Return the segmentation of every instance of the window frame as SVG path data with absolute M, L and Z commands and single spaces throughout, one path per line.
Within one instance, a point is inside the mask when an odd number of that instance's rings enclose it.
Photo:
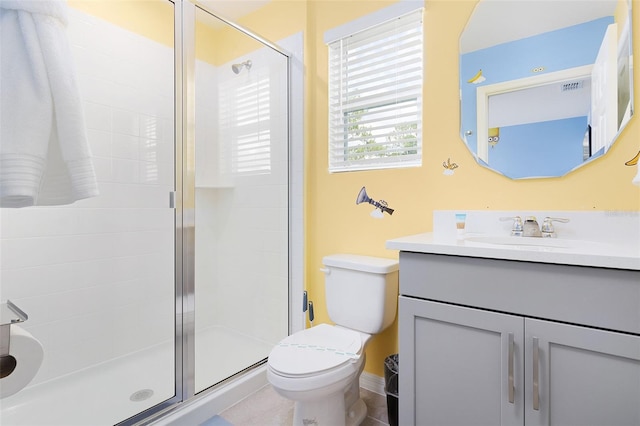
M 339 38 L 327 43 L 329 53 L 328 82 L 329 131 L 328 138 L 329 173 L 393 168 L 418 167 L 422 165 L 422 105 L 424 49 L 423 8 L 418 8 L 408 12 L 380 22 L 353 33 L 343 33 Z M 378 134 L 364 135 L 372 137 L 363 144 L 357 141 L 362 139 L 350 118 L 361 110 L 366 124 L 377 123 L 376 116 L 387 123 L 377 128 Z M 382 65 L 375 54 L 382 50 L 392 57 L 391 67 L 385 62 L 381 70 L 375 70 Z M 353 72 L 362 82 L 348 82 L 349 65 L 353 67 Z M 383 90 L 381 85 L 390 74 L 393 84 Z M 413 134 L 412 145 L 402 147 L 408 134 Z M 367 71 L 367 59 L 357 59 L 373 57 L 371 68 Z M 385 79 L 377 80 L 367 79 L 369 75 L 376 79 L 376 74 L 384 75 Z M 363 101 L 357 101 L 359 93 L 367 94 Z M 398 120 L 398 116 L 412 117 L 410 120 Z M 410 132 L 401 128 L 406 125 L 413 126 Z M 365 155 L 378 150 L 381 155 Z M 349 56 L 348 48 L 355 52 Z M 389 108 L 390 104 L 400 106 Z M 364 151 L 364 158 L 358 157 Z M 372 127 L 364 127 L 365 132 Z M 370 150 L 365 149 L 370 144 Z

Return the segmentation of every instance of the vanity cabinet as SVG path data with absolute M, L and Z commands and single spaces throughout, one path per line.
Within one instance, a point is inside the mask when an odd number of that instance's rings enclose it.
M 400 253 L 399 343 L 402 366 L 399 389 L 399 424 L 404 425 L 631 425 L 640 425 L 640 272 L 634 271 L 405 252 Z

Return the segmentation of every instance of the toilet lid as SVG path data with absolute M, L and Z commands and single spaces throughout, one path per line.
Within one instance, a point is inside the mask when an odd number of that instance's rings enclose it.
M 358 332 L 336 327 L 326 324 L 322 324 L 293 334 L 282 340 L 271 352 L 269 356 L 269 366 L 278 372 L 288 375 L 306 375 L 332 369 L 358 358 L 362 345 L 361 337 Z

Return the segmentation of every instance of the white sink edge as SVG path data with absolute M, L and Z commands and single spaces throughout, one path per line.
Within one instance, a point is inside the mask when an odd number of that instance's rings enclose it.
M 634 244 L 612 244 L 607 242 L 588 244 L 583 244 L 579 247 L 569 247 L 563 248 L 544 246 L 534 246 L 480 243 L 466 243 L 464 239 L 448 238 L 443 238 L 431 232 L 415 234 L 388 240 L 385 245 L 386 249 L 426 253 L 525 261 L 623 269 L 640 270 L 640 247 Z M 474 234 L 468 233 L 467 236 L 488 235 L 478 233 Z

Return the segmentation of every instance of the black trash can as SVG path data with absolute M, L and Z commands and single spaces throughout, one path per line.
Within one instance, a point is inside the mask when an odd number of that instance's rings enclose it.
M 399 354 L 394 354 L 385 358 L 384 364 L 385 386 L 385 390 L 387 402 L 388 421 L 390 426 L 398 426 L 398 392 L 399 358 Z

